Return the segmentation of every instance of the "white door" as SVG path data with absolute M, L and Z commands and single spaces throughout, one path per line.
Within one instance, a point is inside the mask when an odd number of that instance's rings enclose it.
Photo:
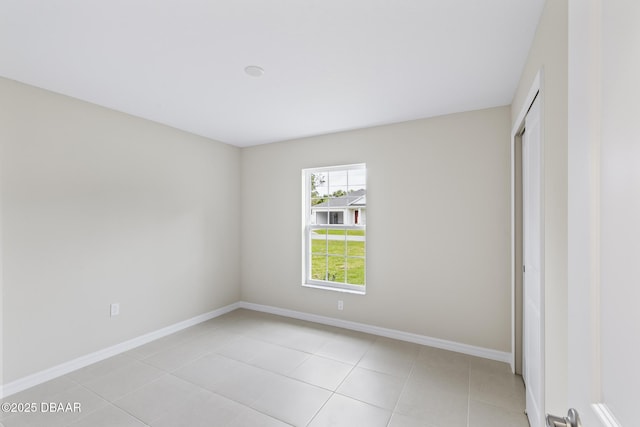
M 541 156 L 540 101 L 536 97 L 525 119 L 525 130 L 522 137 L 523 211 L 523 262 L 524 266 L 523 283 L 523 377 L 526 387 L 526 410 L 532 427 L 541 425 L 544 412 L 543 405 L 543 356 L 542 321 L 543 317 L 542 290 L 542 269 L 541 184 Z
M 633 0 L 569 0 L 569 7 L 569 218 L 569 302 L 568 313 L 569 349 L 568 372 L 569 388 L 568 405 L 577 409 L 585 427 L 632 427 L 640 425 L 637 410 L 640 399 L 640 252 L 640 139 L 637 124 L 640 118 L 640 2 Z

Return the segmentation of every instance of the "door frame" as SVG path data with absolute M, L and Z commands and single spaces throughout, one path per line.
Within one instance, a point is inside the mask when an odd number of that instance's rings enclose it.
M 574 364 L 568 363 L 568 376 L 569 404 L 577 408 L 585 424 L 597 426 L 592 408 L 580 404 L 600 400 L 600 387 L 599 372 L 600 358 L 598 329 L 599 283 L 599 203 L 600 99 L 601 61 L 599 44 L 601 37 L 601 9 L 597 0 L 579 3 L 569 1 L 570 24 L 568 39 L 571 54 L 568 59 L 568 251 L 568 296 L 572 302 L 568 308 L 568 317 L 589 326 L 580 335 L 571 330 L 571 320 L 568 321 L 569 348 L 590 348 Z M 583 388 L 581 377 L 591 386 Z M 580 290 L 584 286 L 589 287 L 587 292 Z
M 545 116 L 544 69 L 540 68 L 535 77 L 511 130 L 510 152 L 511 172 L 511 253 L 511 324 L 512 328 L 511 335 L 511 359 L 510 364 L 512 372 L 516 373 L 516 353 L 522 355 L 522 349 L 516 352 L 516 342 L 522 342 L 522 328 L 517 327 L 516 317 L 522 314 L 522 305 L 520 304 L 520 313 L 516 312 L 517 306 L 516 295 L 523 295 L 516 291 L 516 275 L 522 273 L 522 265 L 516 265 L 516 191 L 522 192 L 522 188 L 516 190 L 516 173 L 522 173 L 522 168 L 516 169 L 516 144 L 521 144 L 526 115 L 537 96 L 540 103 L 540 174 L 541 178 L 540 189 L 540 209 L 541 213 L 540 220 L 541 269 L 540 273 L 541 299 L 540 313 L 541 323 L 540 327 L 541 353 L 541 385 L 540 419 L 544 419 L 545 409 L 545 327 L 545 259 L 544 255 L 545 241 L 544 196 L 544 178 Z
M 569 20 L 568 45 L 570 54 L 568 60 L 568 276 L 568 295 L 570 303 L 568 307 L 568 346 L 582 356 L 568 360 L 568 379 L 569 405 L 578 409 L 584 425 L 615 427 L 621 427 L 613 413 L 603 400 L 601 379 L 600 294 L 600 171 L 602 132 L 602 86 L 603 0 L 573 1 L 568 2 Z

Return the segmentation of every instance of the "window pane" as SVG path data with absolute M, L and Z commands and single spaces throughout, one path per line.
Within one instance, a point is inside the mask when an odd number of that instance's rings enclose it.
M 329 187 L 346 186 L 347 184 L 347 170 L 339 170 L 337 171 L 330 171 L 328 174 Z
M 313 224 L 320 225 L 324 225 L 329 224 L 329 215 L 327 211 L 315 211 L 315 216 L 312 212 L 311 219 L 311 223 Z M 314 220 L 315 217 L 315 222 Z
M 365 260 L 361 258 L 347 258 L 347 283 L 357 285 L 364 285 L 365 281 Z
M 319 207 L 326 206 L 326 203 L 328 199 L 327 197 L 323 197 L 317 196 L 319 197 L 311 197 L 311 207 Z M 324 202 L 324 206 L 323 204 Z
M 311 252 L 314 254 L 326 254 L 327 252 L 326 230 L 315 230 L 311 232 Z
M 348 185 L 354 189 L 360 188 L 364 188 L 366 184 L 366 169 L 353 169 L 348 171 Z
M 327 264 L 326 256 L 313 255 L 311 258 L 311 279 L 316 280 L 326 280 L 326 262 Z
M 347 242 L 347 249 L 346 254 L 349 256 L 365 256 L 365 241 L 364 230 L 349 230 L 349 234 Z
M 347 227 L 356 226 L 364 226 L 366 222 L 366 170 L 357 165 L 334 168 L 309 170 L 306 181 L 306 216 L 308 220 L 309 233 L 306 237 L 309 250 L 305 255 L 309 269 L 306 277 L 315 283 L 324 282 L 331 288 L 331 282 L 338 284 L 354 285 L 364 291 L 365 279 L 365 230 L 339 229 L 335 226 L 343 225 Z M 330 227 L 315 228 L 325 225 Z M 354 166 L 359 169 L 349 169 Z
M 320 197 L 328 195 L 328 190 L 327 173 L 312 173 L 310 178 L 311 182 L 311 189 L 310 189 L 312 197 Z
M 334 255 L 345 256 L 345 249 L 344 230 L 330 230 L 331 233 L 338 232 L 342 233 L 342 235 L 336 234 L 332 234 L 328 236 L 328 245 L 329 249 L 328 252 L 330 255 Z
M 347 195 L 347 191 L 348 187 L 345 185 L 331 185 L 329 188 L 329 196 L 334 199 L 331 203 L 331 207 L 343 207 L 347 205 L 347 200 L 343 198 Z
M 340 211 L 330 211 L 329 214 L 329 224 L 344 224 L 344 212 Z
M 345 258 L 337 256 L 328 256 L 328 263 L 327 280 L 335 282 L 345 283 Z

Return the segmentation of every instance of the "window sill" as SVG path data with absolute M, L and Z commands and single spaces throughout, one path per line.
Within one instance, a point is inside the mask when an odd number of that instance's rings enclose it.
M 325 285 L 320 285 L 305 283 L 302 284 L 303 287 L 312 288 L 331 291 L 354 294 L 359 295 L 366 295 L 366 289 L 361 290 L 351 289 L 347 289 L 338 287 L 334 287 Z

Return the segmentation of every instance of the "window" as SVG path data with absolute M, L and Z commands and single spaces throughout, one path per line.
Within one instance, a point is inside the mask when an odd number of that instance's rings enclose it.
M 365 293 L 366 278 L 366 164 L 351 165 L 309 169 L 303 170 L 304 207 L 304 236 L 303 240 L 304 254 L 304 285 L 360 293 Z

